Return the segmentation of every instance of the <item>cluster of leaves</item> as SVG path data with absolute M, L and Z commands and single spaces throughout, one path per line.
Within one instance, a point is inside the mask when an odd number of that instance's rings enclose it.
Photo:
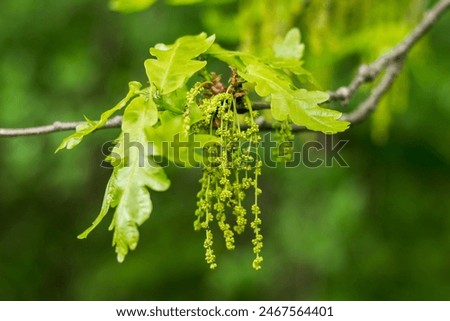
M 58 149 L 71 149 L 80 143 L 84 137 L 104 125 L 115 112 L 123 110 L 122 131 L 111 154 L 107 157 L 114 169 L 107 186 L 101 211 L 92 225 L 78 238 L 85 238 L 100 222 L 112 207 L 116 209 L 109 229 L 114 231 L 113 241 L 119 262 L 123 261 L 129 250 L 136 249 L 139 237 L 138 227 L 149 218 L 152 208 L 149 190 L 164 191 L 169 188 L 170 182 L 156 159 L 163 158 L 186 167 L 200 165 L 204 170 L 201 185 L 195 228 L 206 230 L 206 258 L 211 267 L 215 267 L 210 224 L 212 219 L 211 208 L 215 210 L 215 217 L 219 227 L 223 232 L 228 249 L 234 247 L 234 233 L 242 233 L 247 222 L 242 202 L 246 190 L 254 188 L 254 201 L 251 211 L 254 216 L 251 226 L 255 234 L 253 241 L 255 257 L 253 267 L 258 269 L 262 260 L 260 255 L 262 244 L 260 210 L 257 202 L 260 191 L 257 185 L 262 163 L 255 155 L 247 153 L 259 142 L 258 128 L 248 95 L 253 91 L 271 104 L 271 117 L 286 124 L 293 123 L 304 126 L 311 130 L 333 133 L 344 131 L 349 123 L 339 120 L 341 113 L 318 106 L 328 100 L 328 94 L 320 91 L 310 91 L 296 86 L 298 77 L 308 75 L 302 66 L 303 46 L 300 42 L 300 32 L 293 28 L 284 38 L 276 41 L 270 54 L 261 58 L 247 53 L 226 50 L 214 43 L 216 37 L 203 34 L 181 37 L 172 44 L 158 44 L 149 50 L 152 57 L 144 62 L 149 84 L 146 88 L 137 82 L 131 82 L 126 97 L 115 106 L 103 113 L 98 121 L 88 120 L 77 128 L 75 133 L 64 139 Z M 208 62 L 213 59 L 218 59 L 234 68 L 229 87 L 225 87 L 217 76 L 206 69 Z M 225 210 L 227 206 L 237 218 L 233 231 L 227 221 Z M 200 75 L 204 80 L 191 85 L 194 75 Z M 217 157 L 211 159 L 211 148 L 219 150 Z M 236 148 L 237 143 L 241 147 L 245 141 L 247 148 Z M 184 148 L 173 148 L 183 143 Z

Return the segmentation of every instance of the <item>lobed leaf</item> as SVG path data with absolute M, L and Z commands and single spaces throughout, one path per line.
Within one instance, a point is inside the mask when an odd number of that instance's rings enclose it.
M 113 241 L 119 262 L 123 261 L 128 251 L 136 248 L 139 237 L 138 226 L 148 219 L 152 211 L 152 203 L 150 197 L 149 189 L 157 191 L 164 191 L 169 188 L 170 182 L 166 176 L 163 169 L 149 160 L 147 152 L 147 140 L 144 128 L 154 126 L 158 121 L 158 112 L 157 107 L 153 99 L 140 94 L 132 100 L 125 109 L 122 124 L 122 133 L 113 151 L 116 161 L 112 163 L 115 167 L 106 189 L 105 195 L 100 213 L 89 228 L 81 234 L 78 238 L 86 238 L 91 231 L 101 222 L 111 208 L 116 208 L 110 228 L 114 230 Z
M 187 91 L 186 86 L 184 86 L 170 93 L 163 96 L 158 100 L 158 105 L 162 108 L 160 109 L 169 110 L 175 113 L 180 114 L 184 113 L 186 102 L 186 95 Z
M 241 71 L 245 70 L 246 66 L 250 64 L 256 63 L 260 63 L 261 59 L 249 53 L 228 50 L 223 48 L 217 44 L 213 44 L 206 53 L 216 58 Z
M 278 58 L 282 58 L 286 60 L 295 60 L 299 61 L 302 58 L 304 50 L 304 44 L 301 43 L 301 39 L 300 32 L 298 28 L 293 28 L 289 30 L 284 39 L 276 39 L 273 45 L 274 56 Z
M 179 166 L 186 167 L 191 167 L 200 165 L 204 162 L 202 150 L 206 145 L 217 143 L 221 140 L 217 136 L 206 134 L 188 134 L 184 129 L 185 125 L 183 115 L 176 114 L 170 111 L 164 111 L 160 113 L 160 122 L 159 126 L 147 128 L 147 134 L 148 140 L 152 145 L 152 155 L 157 156 L 162 156 Z
M 139 238 L 138 226 L 142 224 L 149 218 L 153 208 L 148 188 L 158 191 L 166 191 L 170 186 L 170 181 L 166 176 L 163 169 L 147 160 L 142 167 L 138 160 L 134 160 L 129 162 L 129 166 L 123 167 L 117 169 L 117 189 L 120 195 L 118 201 L 117 207 L 109 230 L 114 230 L 113 241 L 118 261 L 122 262 L 129 250 L 133 250 L 136 248 Z
M 264 60 L 266 64 L 275 69 L 280 69 L 296 75 L 300 81 L 310 84 L 317 88 L 321 87 L 310 72 L 304 68 L 302 59 L 304 50 L 304 44 L 301 43 L 301 38 L 299 28 L 292 28 L 286 35 L 284 39 L 279 38 L 274 41 L 273 48 L 273 54 L 268 57 Z
M 132 139 L 136 140 L 144 144 L 146 140 L 144 129 L 148 127 L 154 126 L 158 121 L 158 110 L 156 104 L 152 98 L 145 97 L 141 95 L 133 99 L 127 107 L 124 113 L 122 123 L 122 133 L 128 133 Z
M 90 232 L 94 229 L 100 224 L 103 219 L 107 214 L 110 208 L 115 206 L 114 204 L 117 200 L 118 192 L 115 173 L 113 173 L 108 182 L 106 188 L 100 213 L 97 217 L 93 222 L 91 226 L 78 236 L 78 239 L 86 239 Z
M 110 229 L 114 229 L 113 244 L 116 248 L 117 258 L 119 262 L 123 261 L 128 251 L 136 248 L 139 237 L 138 226 L 148 219 L 152 210 L 152 204 L 148 188 L 158 191 L 168 190 L 170 183 L 162 168 L 152 163 L 147 156 L 147 141 L 145 129 L 156 124 L 158 120 L 158 111 L 153 99 L 139 96 L 130 103 L 125 110 L 122 125 L 122 139 L 119 143 L 123 159 L 115 168 L 116 178 L 116 184 L 119 196 L 116 209 Z M 124 140 L 125 135 L 129 135 L 129 147 Z
M 349 123 L 338 119 L 343 115 L 340 112 L 320 107 L 319 104 L 327 101 L 329 97 L 327 93 L 319 91 L 308 91 L 304 89 L 295 89 L 289 79 L 267 65 L 261 64 L 256 65 L 249 65 L 241 76 L 246 80 L 255 84 L 255 89 L 258 95 L 264 97 L 271 96 L 271 111 L 274 119 L 281 121 L 291 119 L 295 124 L 304 126 L 311 130 L 318 131 L 331 134 L 344 131 L 348 128 Z
M 210 48 L 215 39 L 215 35 L 208 37 L 204 32 L 196 36 L 185 36 L 177 39 L 175 43 L 170 45 L 160 44 L 150 49 L 150 54 L 157 58 L 147 59 L 144 64 L 149 81 L 158 89 L 160 95 L 166 95 L 182 87 L 192 75 L 201 69 L 206 65 L 205 61 L 193 60 Z

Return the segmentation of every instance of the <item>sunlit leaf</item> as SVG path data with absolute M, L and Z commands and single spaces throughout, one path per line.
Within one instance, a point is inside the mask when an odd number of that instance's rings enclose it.
M 166 176 L 163 169 L 152 163 L 147 159 L 142 166 L 138 159 L 130 159 L 129 165 L 117 169 L 117 189 L 120 194 L 117 207 L 109 229 L 114 230 L 113 241 L 117 255 L 118 262 L 122 262 L 129 250 L 135 250 L 139 239 L 139 234 L 138 227 L 149 218 L 153 208 L 148 188 L 158 191 L 164 191 L 169 188 L 170 182 Z
M 255 90 L 261 97 L 271 96 L 271 109 L 274 119 L 281 121 L 290 118 L 295 124 L 303 126 L 311 130 L 327 133 L 334 133 L 346 130 L 350 126 L 348 122 L 339 120 L 341 113 L 337 111 L 320 107 L 319 104 L 328 100 L 328 93 L 317 91 L 308 91 L 304 89 L 295 89 L 289 79 L 283 76 L 267 66 L 262 64 L 256 65 L 249 65 L 244 73 L 241 74 L 243 78 L 250 82 L 255 84 Z
M 110 9 L 116 11 L 118 11 L 124 13 L 129 13 L 141 11 L 148 8 L 156 2 L 156 0 L 111 0 L 110 3 Z
M 83 239 L 87 237 L 92 230 L 96 228 L 107 214 L 110 208 L 115 206 L 114 203 L 116 200 L 118 195 L 117 193 L 118 189 L 117 188 L 116 178 L 113 172 L 106 187 L 105 193 L 100 213 L 97 217 L 93 222 L 91 226 L 78 236 L 79 239 Z
M 145 61 L 145 67 L 150 83 L 155 85 L 158 90 L 160 95 L 165 95 L 181 88 L 192 75 L 201 69 L 206 65 L 206 61 L 193 60 L 208 49 L 214 41 L 214 36 L 207 37 L 206 33 L 202 33 L 196 36 L 185 36 L 177 39 L 175 43 L 170 45 L 160 44 L 150 49 L 150 54 L 156 57 L 156 59 L 152 58 Z
M 236 68 L 239 70 L 245 70 L 246 66 L 253 63 L 257 63 L 261 62 L 261 59 L 249 53 L 237 51 L 233 51 L 229 50 L 223 48 L 217 44 L 213 44 L 207 52 L 210 55 L 226 63 L 231 66 Z
M 169 111 L 160 112 L 160 122 L 159 126 L 147 128 L 147 134 L 148 140 L 152 145 L 152 154 L 155 156 L 162 156 L 179 166 L 188 167 L 198 166 L 204 162 L 202 151 L 205 145 L 219 142 L 220 140 L 217 136 L 206 134 L 189 134 L 183 129 L 185 125 L 183 115 L 176 114 Z
M 282 58 L 288 60 L 299 60 L 303 57 L 304 46 L 301 42 L 300 32 L 298 28 L 292 28 L 286 35 L 284 39 L 276 39 L 273 46 L 274 55 L 278 58 Z
M 110 228 L 114 230 L 113 245 L 116 249 L 118 262 L 122 262 L 129 250 L 136 249 L 139 237 L 138 226 L 148 219 L 152 210 L 149 188 L 156 191 L 164 191 L 169 188 L 170 183 L 162 168 L 152 162 L 148 157 L 148 145 L 144 128 L 154 126 L 158 121 L 158 112 L 157 107 L 152 98 L 141 95 L 132 100 L 125 109 L 122 124 L 122 133 L 113 151 L 115 160 L 114 165 L 114 170 L 106 189 L 105 195 L 100 213 L 91 226 L 78 237 L 85 238 L 102 220 L 111 208 L 116 208 Z
M 146 126 L 152 126 L 158 121 L 158 112 L 153 100 L 141 96 L 134 99 L 125 110 L 122 125 L 123 137 L 129 136 L 128 144 L 124 139 L 118 143 L 124 159 L 114 170 L 117 178 L 116 182 L 119 197 L 114 217 L 109 229 L 114 229 L 113 244 L 116 248 L 118 261 L 122 262 L 128 251 L 136 248 L 139 237 L 138 226 L 148 219 L 152 210 L 152 205 L 148 188 L 158 191 L 168 190 L 170 183 L 162 168 L 151 162 L 148 157 L 147 144 L 145 130 Z
M 164 110 L 169 110 L 175 113 L 181 114 L 185 111 L 186 95 L 187 91 L 186 86 L 184 86 L 163 96 L 161 98 L 158 102 Z
M 144 128 L 153 126 L 157 123 L 158 119 L 158 112 L 157 107 L 153 100 L 153 99 L 142 96 L 139 96 L 131 101 L 125 110 L 122 122 L 122 132 L 130 134 L 132 139 L 137 140 L 141 143 L 145 143 L 145 139 Z

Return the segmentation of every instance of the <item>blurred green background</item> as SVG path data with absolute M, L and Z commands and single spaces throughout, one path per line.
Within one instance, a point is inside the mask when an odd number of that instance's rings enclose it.
M 226 251 L 220 241 L 216 242 L 219 268 L 212 272 L 204 261 L 203 234 L 193 231 L 197 184 L 201 174 L 198 169 L 166 169 L 173 184 L 167 193 L 152 193 L 154 208 L 152 216 L 142 227 L 138 248 L 120 265 L 115 259 L 107 219 L 84 241 L 75 237 L 89 225 L 98 212 L 110 171 L 101 167 L 101 144 L 116 137 L 118 130 L 104 130 L 91 135 L 76 150 L 52 153 L 67 132 L 36 137 L 0 138 L 0 299 L 5 300 L 450 300 L 450 36 L 450 12 L 435 26 L 420 47 L 414 49 L 402 76 L 373 118 L 335 138 L 349 140 L 342 154 L 350 167 L 290 168 L 263 169 L 262 188 L 263 229 L 265 241 L 263 270 L 252 271 L 251 232 L 240 238 L 235 251 Z M 28 127 L 60 121 L 80 120 L 83 114 L 94 119 L 106 108 L 115 104 L 126 92 L 128 80 L 146 81 L 143 62 L 148 56 L 148 48 L 158 42 L 170 43 L 180 36 L 205 31 L 217 33 L 220 43 L 230 48 L 237 46 L 239 37 L 230 17 L 241 8 L 233 2 L 219 6 L 168 6 L 160 1 L 148 10 L 128 15 L 109 11 L 106 0 L 78 0 L 39 2 L 32 0 L 1 0 L 0 5 L 0 127 Z M 423 8 L 431 6 L 436 1 L 366 1 L 364 7 L 357 1 L 343 1 L 349 8 L 331 6 L 326 14 L 314 7 L 330 1 L 290 1 L 296 13 L 294 24 L 300 26 L 306 46 L 306 64 L 325 88 L 335 88 L 348 83 L 360 62 L 370 61 L 399 41 L 416 22 Z M 311 134 L 297 136 L 298 144 L 315 137 Z M 257 1 L 249 1 L 247 7 L 256 6 Z M 241 39 L 246 30 L 241 21 Z M 394 3 L 397 9 L 387 6 Z

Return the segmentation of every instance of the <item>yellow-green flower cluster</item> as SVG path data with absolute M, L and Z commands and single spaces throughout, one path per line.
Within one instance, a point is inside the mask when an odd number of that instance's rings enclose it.
M 198 194 L 196 217 L 194 224 L 195 230 L 206 230 L 205 246 L 205 259 L 212 269 L 217 266 L 213 247 L 213 221 L 217 222 L 214 227 L 222 232 L 227 250 L 235 249 L 235 235 L 243 233 L 248 223 L 247 210 L 243 204 L 246 197 L 252 194 L 248 191 L 253 190 L 254 201 L 251 210 L 253 219 L 250 225 L 254 233 L 254 237 L 252 241 L 255 258 L 253 262 L 253 267 L 258 270 L 262 261 L 261 250 L 263 246 L 262 242 L 260 210 L 258 204 L 258 196 L 261 192 L 258 186 L 258 177 L 261 173 L 262 162 L 259 158 L 257 150 L 258 144 L 261 139 L 258 126 L 255 121 L 256 113 L 251 110 L 251 105 L 247 97 L 243 97 L 242 92 L 235 94 L 235 89 L 230 85 L 226 92 L 222 92 L 203 98 L 198 105 L 203 114 L 203 126 L 205 131 L 218 137 L 219 143 L 213 147 L 209 146 L 204 152 L 209 155 L 209 162 L 203 164 L 203 174 L 200 180 L 201 188 Z M 237 113 L 237 99 L 243 100 L 249 112 L 243 117 Z
M 273 155 L 277 162 L 290 161 L 293 159 L 293 141 L 295 137 L 292 132 L 292 128 L 287 120 L 280 122 L 280 127 L 278 127 L 274 135 L 275 140 L 277 144 L 275 149 L 273 149 Z
M 184 113 L 184 118 L 183 130 L 187 133 L 188 133 L 191 127 L 191 117 L 190 112 L 193 105 L 196 105 L 196 99 L 203 91 L 204 90 L 203 83 L 199 82 L 197 82 L 186 94 L 186 107 Z

